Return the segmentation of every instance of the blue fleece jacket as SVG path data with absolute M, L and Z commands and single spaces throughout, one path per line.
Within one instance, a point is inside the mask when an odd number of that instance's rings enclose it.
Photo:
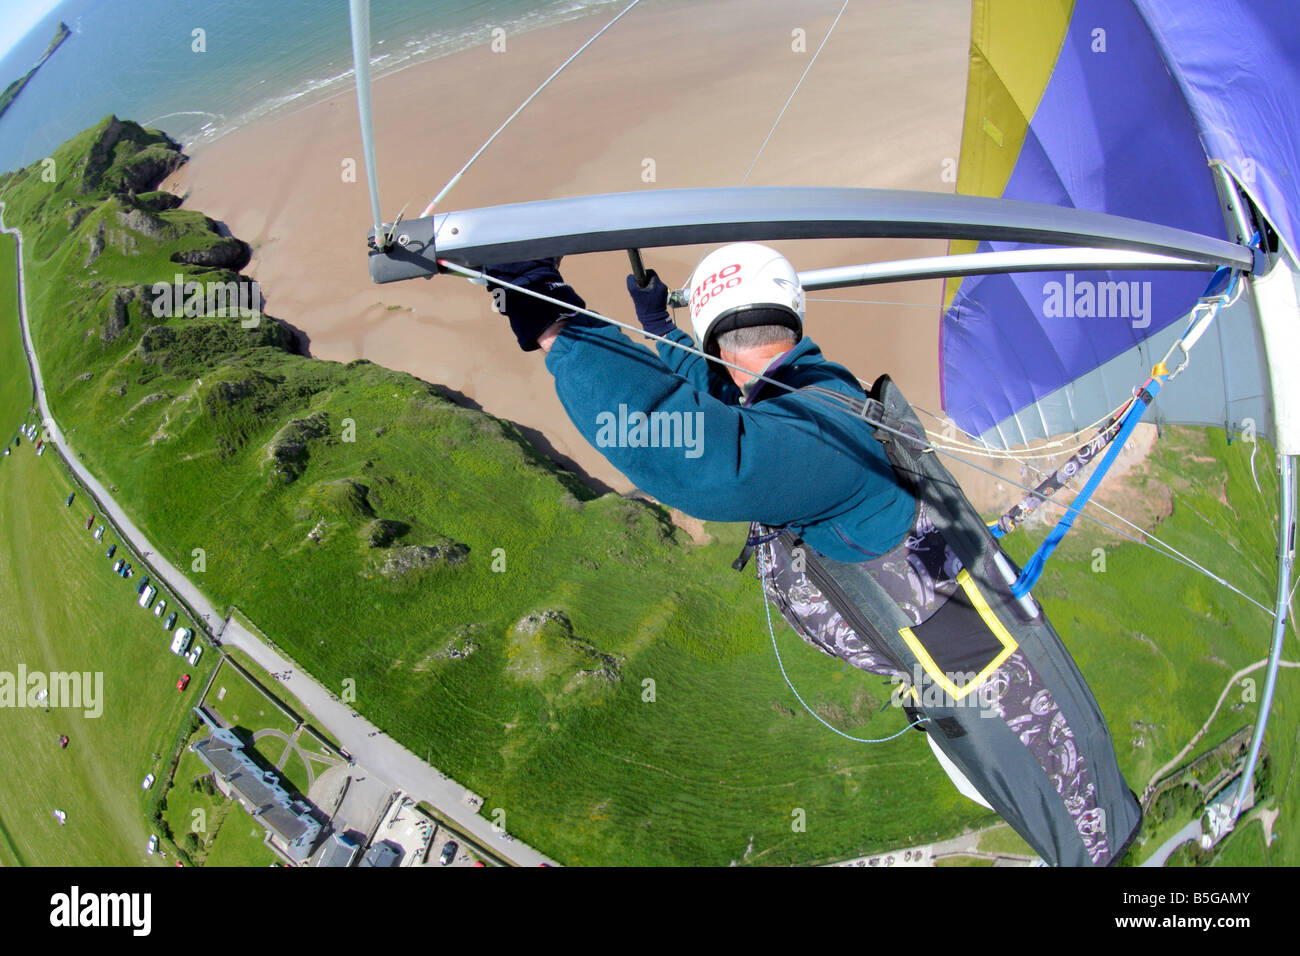
M 563 406 L 583 436 L 640 489 L 667 504 L 706 521 L 757 521 L 794 530 L 816 551 L 843 562 L 869 560 L 899 544 L 914 520 L 915 499 L 900 486 L 869 424 L 811 398 L 764 384 L 752 403 L 743 407 L 740 390 L 710 361 L 660 342 L 658 356 L 609 325 L 579 314 L 554 341 L 546 359 Z M 859 398 L 863 392 L 846 368 L 826 360 L 813 342 L 805 337 L 768 376 L 797 388 L 814 383 Z M 667 337 L 691 345 L 688 334 L 676 329 Z

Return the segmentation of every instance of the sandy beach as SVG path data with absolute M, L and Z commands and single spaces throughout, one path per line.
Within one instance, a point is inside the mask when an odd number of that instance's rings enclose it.
M 436 382 L 487 411 L 518 423 L 552 456 L 608 487 L 627 492 L 629 483 L 584 442 L 565 416 L 539 354 L 522 354 L 484 291 L 450 275 L 377 287 L 366 274 L 365 236 L 370 220 L 354 94 L 350 91 L 242 129 L 200 149 L 163 187 L 186 195 L 186 206 L 220 220 L 255 249 L 247 272 L 261 283 L 267 312 L 304 331 L 317 358 L 341 361 L 362 358 Z M 444 210 L 596 192 L 740 184 L 774 120 L 841 6 L 830 0 L 791 5 L 778 0 L 660 1 L 639 6 L 590 47 L 491 147 L 443 202 Z M 964 0 L 876 0 L 849 6 L 748 179 L 750 185 L 823 185 L 951 191 L 943 166 L 958 155 L 969 45 L 969 4 Z M 384 216 L 415 215 L 505 118 L 611 15 L 607 13 L 507 38 L 504 53 L 484 45 L 376 80 L 373 91 L 380 195 Z M 924 282 L 811 294 L 806 329 L 828 355 L 869 381 L 887 370 L 916 404 L 938 410 L 939 282 Z M 800 270 L 944 252 L 947 243 L 920 240 L 778 243 Z M 627 257 L 614 253 L 565 260 L 565 275 L 595 309 L 635 322 L 624 285 Z M 683 284 L 704 249 L 646 250 L 645 261 L 674 286 Z M 642 181 L 646 159 L 654 161 L 654 182 Z M 355 161 L 357 181 L 344 181 L 343 169 Z M 796 29 L 805 31 L 805 50 L 796 53 Z M 818 299 L 869 299 L 869 304 L 822 301 Z

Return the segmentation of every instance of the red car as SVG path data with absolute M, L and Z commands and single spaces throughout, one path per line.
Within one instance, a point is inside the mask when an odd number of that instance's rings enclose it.
M 85 529 L 89 530 L 93 527 L 95 519 L 95 515 L 91 514 L 87 519 L 85 525 Z
M 190 674 L 184 674 L 177 682 L 176 686 L 178 691 L 184 691 L 188 685 L 190 678 Z

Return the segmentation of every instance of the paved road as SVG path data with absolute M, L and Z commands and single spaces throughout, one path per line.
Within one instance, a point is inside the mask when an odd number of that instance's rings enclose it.
M 3 206 L 0 202 L 0 231 L 17 236 L 18 246 L 19 309 L 24 345 L 35 385 L 38 406 L 46 431 L 56 450 L 94 498 L 100 511 L 110 516 L 124 539 L 141 555 L 148 555 L 151 573 L 185 601 L 216 643 L 239 647 L 270 673 L 293 672 L 281 682 L 312 716 L 314 723 L 328 732 L 361 766 L 416 799 L 427 802 L 502 858 L 519 865 L 530 866 L 554 862 L 536 850 L 513 839 L 502 839 L 493 830 L 491 823 L 460 802 L 466 788 L 436 770 L 339 701 L 324 686 L 293 665 L 236 621 L 227 621 L 185 574 L 161 555 L 92 473 L 83 465 L 57 425 L 49 409 L 40 368 L 33 349 L 27 313 L 21 231 L 4 226 Z
M 1141 867 L 1163 867 L 1168 858 L 1178 846 L 1190 840 L 1199 840 L 1202 834 L 1202 826 L 1200 816 L 1185 826 L 1163 844 L 1145 861 L 1140 864 Z

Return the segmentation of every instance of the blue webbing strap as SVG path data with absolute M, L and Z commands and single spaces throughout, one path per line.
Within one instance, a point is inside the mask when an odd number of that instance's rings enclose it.
M 1114 463 L 1123 447 L 1161 387 L 1160 379 L 1154 376 L 1138 393 L 1127 411 L 1123 423 L 1106 456 L 1096 468 L 1084 487 L 1070 504 L 1067 511 L 1035 552 L 1011 588 L 1016 598 L 1023 598 L 1037 582 L 1049 557 L 1073 525 L 1075 519 Z

